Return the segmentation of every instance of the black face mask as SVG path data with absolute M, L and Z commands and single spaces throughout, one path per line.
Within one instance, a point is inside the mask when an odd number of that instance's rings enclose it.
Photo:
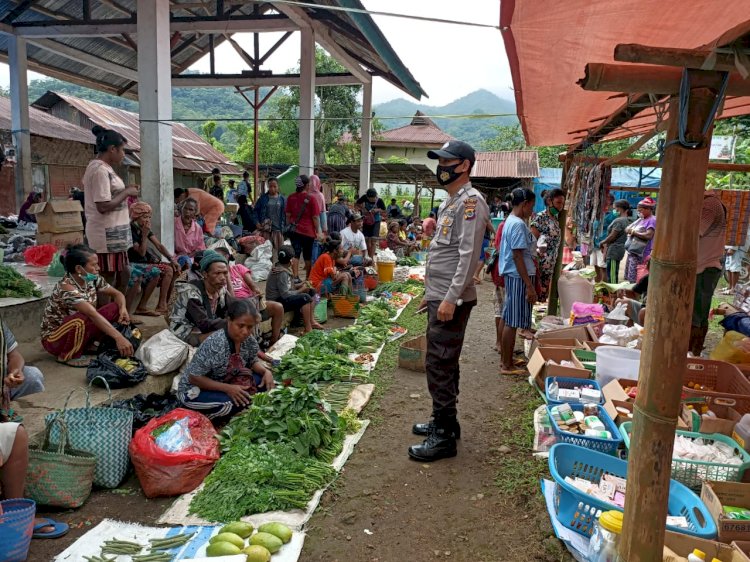
M 444 186 L 454 182 L 463 174 L 461 173 L 457 173 L 456 168 L 463 163 L 461 162 L 451 166 L 442 166 L 438 165 L 436 173 L 437 180 L 440 185 Z

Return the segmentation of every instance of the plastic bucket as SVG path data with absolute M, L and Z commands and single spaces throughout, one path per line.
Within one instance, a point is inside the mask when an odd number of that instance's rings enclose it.
M 641 351 L 617 346 L 600 346 L 595 350 L 596 354 L 596 373 L 597 381 L 602 388 L 609 382 L 614 379 L 621 379 L 638 380 Z
M 395 267 L 395 263 L 391 262 L 378 262 L 377 265 L 379 282 L 383 283 L 390 282 L 393 280 L 394 271 Z
M 35 511 L 35 502 L 28 499 L 12 499 L 0 502 L 0 509 L 2 513 L 0 517 L 0 560 L 7 562 L 23 562 L 27 560 L 30 543 L 33 531 Z

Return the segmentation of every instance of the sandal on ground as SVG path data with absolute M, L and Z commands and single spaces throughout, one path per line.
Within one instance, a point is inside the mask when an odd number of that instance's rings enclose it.
M 62 360 L 58 358 L 56 362 L 66 365 L 70 367 L 79 368 L 87 368 L 95 357 L 91 355 L 81 355 L 80 357 L 67 360 Z
M 527 364 L 527 360 L 523 358 L 515 358 L 513 361 L 514 366 L 521 367 L 525 367 Z
M 512 369 L 508 370 L 501 368 L 499 374 L 503 376 L 511 376 L 522 375 L 526 374 L 526 370 L 524 369 Z
M 135 310 L 134 315 L 138 316 L 155 317 L 162 316 L 163 314 L 153 310 Z
M 55 521 L 49 518 L 40 518 L 40 522 L 34 525 L 32 538 L 39 539 L 52 539 L 64 536 L 70 530 L 67 523 Z M 52 527 L 52 531 L 43 532 L 40 530 L 48 527 Z

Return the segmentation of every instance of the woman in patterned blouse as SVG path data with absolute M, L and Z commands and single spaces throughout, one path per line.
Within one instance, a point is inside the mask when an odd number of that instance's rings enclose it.
M 65 276 L 56 284 L 44 310 L 40 334 L 43 347 L 59 361 L 75 367 L 87 367 L 93 357 L 83 354 L 91 344 L 105 336 L 112 337 L 121 356 L 131 356 L 134 352 L 132 344 L 113 327 L 112 322 L 129 323 L 130 321 L 123 294 L 108 284 L 99 274 L 100 268 L 97 254 L 90 247 L 83 245 L 69 246 L 65 254 L 61 259 L 66 272 Z M 96 305 L 99 294 L 109 297 L 114 301 L 97 309 Z
M 272 373 L 258 360 L 259 346 L 252 333 L 261 316 L 254 305 L 248 300 L 234 300 L 228 306 L 226 327 L 213 333 L 202 342 L 195 355 L 181 376 L 176 396 L 184 407 L 201 412 L 210 419 L 226 418 L 246 408 L 251 402 L 251 396 L 259 390 L 270 390 L 275 387 Z

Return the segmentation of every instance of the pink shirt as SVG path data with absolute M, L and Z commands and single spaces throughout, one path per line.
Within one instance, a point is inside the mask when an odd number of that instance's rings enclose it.
M 125 189 L 123 181 L 110 166 L 101 160 L 95 159 L 89 163 L 82 180 L 85 194 L 86 236 L 89 246 L 97 253 L 115 253 L 126 252 L 132 245 L 132 240 L 128 207 L 125 199 L 114 210 L 100 214 L 95 203 L 108 202 Z
M 230 267 L 230 281 L 236 298 L 249 298 L 255 296 L 246 284 L 244 280 L 245 275 L 252 272 L 245 266 L 241 264 L 237 264 Z
M 179 216 L 174 223 L 174 237 L 175 253 L 179 256 L 186 255 L 191 257 L 197 252 L 201 250 L 205 250 L 205 246 L 202 229 L 195 221 L 192 221 L 190 228 L 186 231 Z

